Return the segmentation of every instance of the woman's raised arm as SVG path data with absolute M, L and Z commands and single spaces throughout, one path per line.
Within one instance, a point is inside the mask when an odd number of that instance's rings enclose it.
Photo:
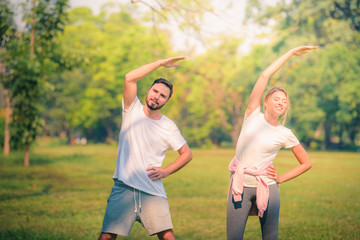
M 281 68 L 291 57 L 295 55 L 298 56 L 302 55 L 310 51 L 311 50 L 318 48 L 317 46 L 301 46 L 296 48 L 292 49 L 286 53 L 274 62 L 264 70 L 264 71 L 257 80 L 250 96 L 248 104 L 246 111 L 246 116 L 249 116 L 256 108 L 260 106 L 262 96 L 265 90 L 269 80 L 271 76 Z

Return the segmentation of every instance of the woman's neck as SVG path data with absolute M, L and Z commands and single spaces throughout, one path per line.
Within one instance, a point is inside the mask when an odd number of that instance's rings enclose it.
M 264 117 L 267 122 L 271 125 L 277 127 L 275 126 L 281 125 L 278 122 L 278 120 L 279 116 L 272 114 L 267 111 L 265 111 Z

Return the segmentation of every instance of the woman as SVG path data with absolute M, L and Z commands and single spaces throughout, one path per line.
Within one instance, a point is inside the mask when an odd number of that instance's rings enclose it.
M 231 176 L 227 207 L 227 239 L 243 239 L 246 222 L 249 215 L 258 215 L 260 220 L 263 239 L 278 239 L 278 226 L 280 203 L 280 196 L 277 184 L 287 181 L 303 173 L 311 168 L 311 162 L 308 155 L 291 130 L 279 124 L 278 120 L 280 116 L 286 116 L 290 103 L 287 93 L 283 89 L 276 87 L 269 90 L 264 99 L 264 105 L 265 113 L 260 113 L 260 105 L 263 94 L 271 76 L 283 66 L 286 61 L 295 55 L 299 56 L 319 47 L 307 46 L 293 48 L 269 66 L 261 75 L 258 79 L 251 93 L 245 115 L 245 117 L 237 144 L 236 151 L 236 155 L 229 165 Z M 279 176 L 276 170 L 271 164 L 278 151 L 283 147 L 290 148 L 293 153 L 300 164 L 293 169 Z

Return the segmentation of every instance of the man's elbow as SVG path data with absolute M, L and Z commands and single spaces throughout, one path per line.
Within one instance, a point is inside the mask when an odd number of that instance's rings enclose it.
M 186 143 L 185 145 L 180 148 L 178 152 L 179 152 L 179 153 L 182 157 L 183 160 L 187 163 L 191 161 L 193 157 L 192 152 L 190 148 Z
M 193 156 L 193 155 L 190 149 L 189 150 L 187 159 L 189 160 L 186 162 L 190 162 L 192 160 Z

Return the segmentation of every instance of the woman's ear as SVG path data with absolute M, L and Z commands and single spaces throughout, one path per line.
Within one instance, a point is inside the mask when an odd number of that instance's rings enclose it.
M 267 107 L 267 103 L 268 99 L 266 99 L 266 101 L 265 99 L 263 103 L 264 109 L 265 111 Z

